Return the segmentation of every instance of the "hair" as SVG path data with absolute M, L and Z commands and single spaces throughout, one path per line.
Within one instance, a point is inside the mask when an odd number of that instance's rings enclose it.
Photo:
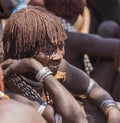
M 4 13 L 4 14 L 1 19 L 8 19 L 12 13 L 12 12 L 14 8 L 14 6 L 12 2 L 10 1 L 12 0 L 4 0 L 4 2 L 1 1 L 0 4 L 0 13 Z M 3 4 L 3 5 L 2 6 L 2 4 Z M 4 7 L 4 8 L 3 9 L 3 7 Z
M 41 7 L 34 6 L 30 6 L 28 7 L 23 9 L 17 12 L 9 18 L 5 28 L 3 38 L 4 56 L 4 60 L 10 58 L 14 58 L 18 59 L 23 58 L 32 57 L 37 49 L 39 49 L 39 51 L 50 52 L 54 52 L 59 42 L 60 43 L 64 43 L 64 42 L 67 37 L 61 23 L 58 18 L 47 10 Z
M 45 7 L 49 10 L 55 13 L 57 16 L 62 17 L 66 19 L 73 19 L 73 17 L 77 17 L 78 15 L 83 13 L 84 8 L 84 4 L 82 0 L 45 0 Z

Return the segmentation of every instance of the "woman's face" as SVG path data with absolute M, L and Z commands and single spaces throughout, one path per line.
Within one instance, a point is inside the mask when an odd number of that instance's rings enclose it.
M 64 44 L 63 43 L 59 43 L 56 47 L 55 51 L 54 51 L 51 53 L 47 51 L 48 52 L 37 52 L 36 50 L 34 57 L 36 59 L 41 62 L 44 66 L 48 66 L 53 73 L 56 73 L 59 66 L 59 64 L 60 64 L 65 52 L 64 49 Z

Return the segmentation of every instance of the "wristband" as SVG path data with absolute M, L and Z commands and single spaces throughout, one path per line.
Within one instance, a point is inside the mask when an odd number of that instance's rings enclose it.
M 111 105 L 111 107 L 115 107 L 119 110 L 118 104 L 113 100 L 109 99 L 111 100 L 104 100 L 100 105 L 101 110 L 102 110 L 106 117 L 107 117 L 107 110 Z
M 48 67 L 44 67 L 43 69 L 39 71 L 35 77 L 38 81 L 43 82 L 45 78 L 49 75 L 52 75 L 53 74 Z

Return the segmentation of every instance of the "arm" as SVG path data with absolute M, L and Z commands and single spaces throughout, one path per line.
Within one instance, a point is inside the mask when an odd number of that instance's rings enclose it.
M 120 116 L 120 112 L 116 104 L 114 106 L 113 104 L 114 100 L 112 98 L 109 93 L 108 93 L 102 88 L 94 81 L 94 85 L 93 83 L 91 87 L 89 87 L 91 79 L 90 79 L 88 75 L 79 69 L 69 64 L 67 61 L 63 60 L 61 66 L 61 70 L 64 72 L 66 72 L 66 79 L 64 83 L 61 83 L 74 94 L 78 95 L 82 95 L 82 94 L 86 96 L 89 100 L 90 101 L 97 106 L 103 111 L 103 113 L 107 115 L 108 119 L 109 122 L 112 123 L 114 118 L 117 118 L 118 121 L 120 121 L 119 114 Z M 107 105 L 108 101 L 107 102 L 107 103 L 104 101 L 108 100 L 110 100 L 111 101 L 109 106 Z M 114 112 L 116 112 L 116 116 L 115 114 Z M 117 121 L 114 122 L 117 123 Z M 112 119 L 112 122 L 109 121 L 111 121 Z M 70 74 L 67 74 L 68 73 Z M 111 104 L 112 103 L 112 106 Z M 101 106 L 102 105 L 104 106 Z
M 79 105 L 71 94 L 65 88 L 65 87 L 60 84 L 52 75 L 48 75 L 44 80 L 43 85 L 44 83 L 44 87 L 45 85 L 47 89 L 54 102 L 54 104 L 58 113 L 63 116 L 63 122 L 68 123 L 77 123 L 82 122 L 86 123 L 87 122 L 83 113 Z M 32 73 L 36 74 L 44 68 L 41 63 L 40 63 L 34 59 L 25 59 L 21 60 L 15 61 L 12 63 L 11 61 L 11 65 L 9 62 L 9 66 L 4 70 L 4 75 L 7 76 L 8 76 L 13 73 L 19 73 L 19 74 L 27 72 L 34 72 Z M 2 66 L 6 67 L 5 65 Z
M 116 47 L 118 43 L 119 41 L 120 43 L 120 39 L 110 38 L 103 38 L 97 35 L 93 34 L 88 34 L 67 32 L 68 38 L 66 42 L 65 41 L 65 46 L 66 54 L 65 58 L 68 59 L 73 56 L 77 58 L 76 59 L 80 57 L 81 55 L 86 54 L 87 54 L 92 57 L 96 57 L 107 58 L 113 59 L 114 57 Z
M 58 81 L 53 78 L 53 76 L 50 76 L 46 77 L 46 78 L 44 83 L 47 88 L 47 89 L 50 94 L 50 95 L 52 98 L 58 113 L 62 115 L 63 117 L 63 122 L 67 123 L 71 123 L 75 122 L 73 123 L 82 122 L 88 122 L 84 120 L 86 119 L 85 118 L 83 114 L 82 115 L 82 110 L 80 110 L 80 105 L 78 105 L 78 104 L 74 98 Z

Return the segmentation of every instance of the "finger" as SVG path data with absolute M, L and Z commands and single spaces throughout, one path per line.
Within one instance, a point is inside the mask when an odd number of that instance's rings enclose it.
M 5 69 L 10 65 L 17 61 L 18 60 L 7 59 L 9 60 L 7 60 L 2 63 L 1 64 L 2 69 L 4 70 Z
M 13 74 L 14 72 L 12 68 L 13 67 L 7 67 L 7 68 L 3 70 L 3 74 L 6 78 L 7 77 Z

